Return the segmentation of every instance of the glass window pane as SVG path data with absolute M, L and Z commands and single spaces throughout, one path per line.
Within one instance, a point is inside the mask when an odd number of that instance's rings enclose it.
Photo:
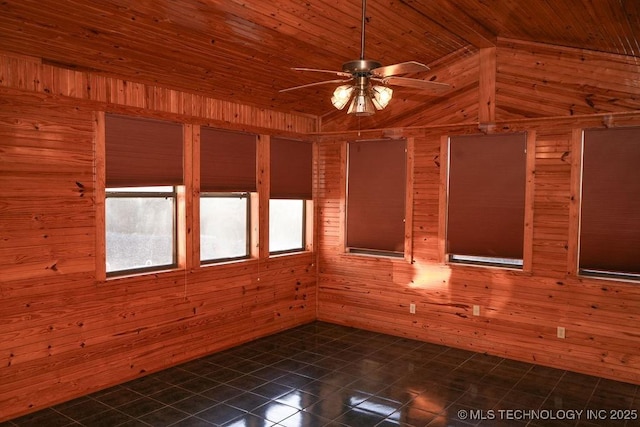
M 174 265 L 174 199 L 167 197 L 107 197 L 106 202 L 106 272 L 110 272 L 146 268 L 156 266 Z
M 270 199 L 269 226 L 269 248 L 270 252 L 276 252 L 300 249 L 304 247 L 303 237 L 304 219 L 304 200 Z
M 200 257 L 201 261 L 238 258 L 248 256 L 247 234 L 247 219 L 248 199 L 246 195 L 225 197 L 201 197 L 200 204 L 201 253 Z

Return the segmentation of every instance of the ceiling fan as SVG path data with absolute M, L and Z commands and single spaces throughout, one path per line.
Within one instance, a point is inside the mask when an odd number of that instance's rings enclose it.
M 331 100 L 334 107 L 341 110 L 352 100 L 347 113 L 359 116 L 368 116 L 375 113 L 375 109 L 382 110 L 387 106 L 392 97 L 393 91 L 389 86 L 395 85 L 433 93 L 438 93 L 448 89 L 449 84 L 399 76 L 399 75 L 430 70 L 428 66 L 415 61 L 410 61 L 384 66 L 378 61 L 366 59 L 364 55 L 365 47 L 366 0 L 362 0 L 361 49 L 360 59 L 344 62 L 340 71 L 296 67 L 291 69 L 298 71 L 307 71 L 333 74 L 344 78 L 316 82 L 279 90 L 285 92 L 319 85 L 343 83 L 335 89 Z

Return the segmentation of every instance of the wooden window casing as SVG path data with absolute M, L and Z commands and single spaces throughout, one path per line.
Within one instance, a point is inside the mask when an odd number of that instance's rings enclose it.
M 144 267 L 136 267 L 113 271 L 106 274 L 106 268 L 101 266 L 96 274 L 100 280 L 105 280 L 107 276 L 112 277 L 149 271 L 150 272 L 184 266 L 183 221 L 181 213 L 184 212 L 184 141 L 185 129 L 183 124 L 160 120 L 101 113 L 98 117 L 98 127 L 103 134 L 98 141 L 96 151 L 104 156 L 104 168 L 101 162 L 97 164 L 100 174 L 104 173 L 105 189 L 118 189 L 117 192 L 108 191 L 104 193 L 105 203 L 100 203 L 101 209 L 106 209 L 106 197 L 147 198 L 161 197 L 173 199 L 173 220 L 171 233 L 173 242 L 172 261 L 161 265 L 152 265 L 148 268 Z M 107 239 L 105 230 L 99 239 L 102 245 L 100 259 L 106 267 L 106 249 Z M 159 188 L 167 186 L 174 188 L 169 193 Z M 147 191 L 140 192 L 141 187 L 148 187 Z M 106 224 L 104 218 L 99 222 Z

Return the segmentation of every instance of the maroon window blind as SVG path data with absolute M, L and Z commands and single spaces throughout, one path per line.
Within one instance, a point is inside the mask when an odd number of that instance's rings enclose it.
M 448 254 L 500 258 L 523 259 L 525 186 L 526 174 L 526 134 L 502 134 L 500 135 L 484 135 L 456 136 L 450 138 L 450 155 L 447 240 Z
M 106 168 L 106 187 L 129 187 L 163 185 L 181 185 L 183 181 L 183 130 L 182 125 L 178 123 L 142 118 L 129 117 L 107 114 L 105 120 Z
M 201 190 L 207 192 L 256 192 L 256 136 L 251 134 L 227 131 L 202 126 L 200 147 L 201 159 Z
M 640 128 L 607 129 L 586 130 L 584 134 L 581 220 L 580 247 L 580 269 L 640 274 Z
M 270 166 L 271 172 L 270 193 L 270 197 L 276 199 L 301 199 L 310 200 L 312 197 L 312 144 L 309 142 L 273 137 L 272 136 L 270 146 Z
M 348 143 L 348 171 L 346 244 L 348 248 L 357 249 L 395 252 L 404 253 L 405 221 L 406 167 L 406 140 L 376 140 L 374 141 L 357 141 Z

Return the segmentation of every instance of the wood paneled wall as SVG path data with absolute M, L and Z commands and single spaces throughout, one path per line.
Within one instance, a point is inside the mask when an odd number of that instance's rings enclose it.
M 314 320 L 316 287 L 315 255 L 310 252 L 270 258 L 266 257 L 233 263 L 100 281 L 96 277 L 97 202 L 95 143 L 95 111 L 107 109 L 133 115 L 140 114 L 195 123 L 213 123 L 268 133 L 293 135 L 290 130 L 309 132 L 315 125 L 309 118 L 269 112 L 166 90 L 41 65 L 26 59 L 1 57 L 0 68 L 0 421 L 140 376 L 221 349 Z
M 389 105 L 398 120 L 392 123 L 373 115 L 371 129 L 395 126 L 394 130 L 339 133 L 336 123 L 348 128 L 348 118 L 323 124 L 323 129 L 336 132 L 332 135 L 325 134 L 319 147 L 318 231 L 319 268 L 318 319 L 449 345 L 640 384 L 640 335 L 636 326 L 640 316 L 640 287 L 637 283 L 576 277 L 580 164 L 579 140 L 582 128 L 640 125 L 640 109 L 637 58 L 499 38 L 495 54 L 495 75 L 483 78 L 495 88 L 495 111 L 483 115 L 479 108 L 494 92 L 482 87 L 481 52 L 469 54 L 445 66 L 451 74 L 441 81 L 454 81 L 453 92 L 420 107 L 407 104 Z M 529 154 L 528 187 L 531 191 L 525 230 L 525 271 L 444 264 L 446 188 L 441 184 L 446 160 L 442 144 L 450 134 L 527 130 L 534 152 Z M 413 205 L 413 263 L 390 259 L 346 255 L 343 246 L 346 160 L 343 147 L 346 140 L 383 136 L 414 136 Z M 566 340 L 556 338 L 556 327 L 566 327 Z M 473 304 L 482 307 L 479 318 L 472 315 Z M 415 316 L 408 313 L 411 302 L 418 306 Z
M 534 136 L 535 158 L 528 174 L 531 178 L 533 218 L 532 232 L 527 239 L 532 249 L 525 256 L 525 271 L 442 263 L 444 229 L 442 223 L 446 198 L 441 181 L 441 169 L 446 165 L 441 148 L 442 139 L 451 134 L 479 132 L 477 127 L 452 127 L 439 130 L 406 131 L 414 136 L 413 236 L 413 261 L 345 254 L 341 238 L 345 200 L 345 141 L 356 136 L 328 137 L 319 145 L 319 186 L 318 190 L 319 266 L 318 319 L 452 346 L 640 384 L 640 336 L 636 327 L 640 316 L 640 288 L 637 283 L 577 277 L 571 267 L 575 262 L 576 217 L 574 181 L 579 168 L 571 168 L 575 155 L 571 141 L 581 128 L 602 126 L 602 116 L 570 120 L 524 121 L 498 124 L 495 129 L 525 131 Z M 620 117 L 620 123 L 640 125 L 640 113 L 632 117 Z M 556 326 L 566 327 L 566 339 L 556 338 Z M 480 317 L 472 316 L 472 305 L 480 305 Z M 411 302 L 417 305 L 416 315 L 408 313 Z M 362 137 L 374 137 L 373 132 Z
M 96 205 L 95 110 L 162 118 L 275 135 L 304 135 L 318 130 L 315 117 L 280 113 L 86 72 L 61 69 L 19 56 L 0 56 L 0 345 L 0 421 L 139 376 L 155 370 L 317 318 L 323 320 L 639 383 L 640 379 L 640 336 L 635 326 L 640 318 L 640 287 L 635 283 L 579 278 L 570 269 L 576 246 L 576 134 L 582 127 L 640 125 L 640 114 L 619 112 L 638 109 L 637 65 L 618 56 L 500 41 L 496 50 L 495 115 L 499 123 L 480 125 L 481 131 L 535 131 L 533 168 L 529 171 L 532 215 L 529 268 L 526 272 L 442 264 L 443 230 L 442 141 L 448 134 L 478 132 L 479 101 L 478 52 L 461 55 L 452 66 L 439 70 L 438 81 L 454 81 L 449 96 L 427 104 L 409 103 L 393 107 L 393 122 L 379 114 L 372 125 L 340 119 L 328 122 L 323 131 L 391 127 L 395 130 L 319 136 L 315 154 L 316 257 L 311 253 L 272 258 L 261 258 L 238 263 L 103 281 L 96 280 L 97 232 Z M 412 237 L 410 242 L 414 262 L 343 254 L 345 167 L 344 144 L 347 139 L 390 136 L 413 137 Z M 556 339 L 556 326 L 566 327 L 566 340 Z M 473 304 L 481 305 L 480 317 L 470 315 Z M 555 119 L 518 120 L 552 114 Z M 409 303 L 416 303 L 417 314 L 409 315 Z

